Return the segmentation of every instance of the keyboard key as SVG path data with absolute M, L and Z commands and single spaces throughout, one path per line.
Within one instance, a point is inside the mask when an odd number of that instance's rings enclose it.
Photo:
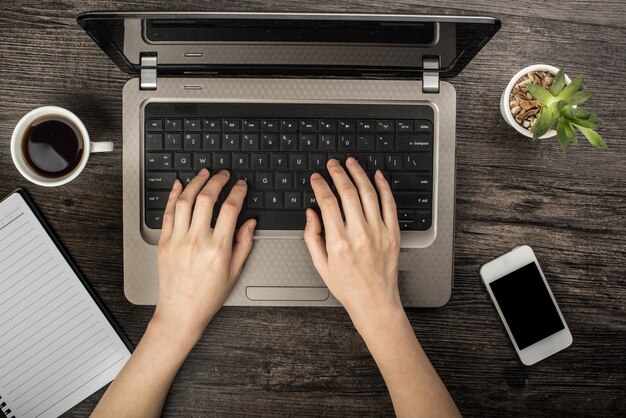
M 285 192 L 284 195 L 284 205 L 285 209 L 297 209 L 302 208 L 302 193 L 300 192 L 296 192 L 290 191 L 292 192 Z
M 238 220 L 241 222 L 251 218 L 255 219 L 257 223 L 255 228 L 258 230 L 268 229 L 299 230 L 304 229 L 306 221 L 306 216 L 302 210 L 290 210 L 266 211 L 255 209 L 244 211 Z
M 247 183 L 248 187 L 248 191 L 249 190 L 253 187 L 253 181 L 254 181 L 252 172 L 243 171 L 239 171 L 235 173 L 234 178 L 237 180 L 243 180 Z
M 190 183 L 193 178 L 195 177 L 196 173 L 192 171 L 186 171 L 182 172 L 179 172 L 178 177 L 179 181 L 185 186 Z
M 232 162 L 231 166 L 233 170 L 244 170 L 249 169 L 249 154 L 245 153 L 235 153 L 233 154 L 232 155 Z M 231 176 L 232 179 L 235 176 Z
M 261 120 L 261 130 L 264 132 L 279 132 L 279 121 L 274 119 L 269 119 L 267 120 Z
M 340 134 L 339 136 L 338 149 L 340 151 L 356 151 L 357 149 L 356 139 L 356 135 L 352 134 Z
M 203 130 L 202 129 L 201 120 L 199 119 L 185 119 L 184 122 L 184 130 L 187 131 L 194 131 L 194 132 Z
M 242 124 L 242 130 L 245 132 L 256 132 L 260 131 L 260 121 L 256 119 L 243 119 Z
M 214 133 L 208 133 L 203 135 L 203 150 L 208 151 L 219 151 L 220 149 L 220 134 Z
M 403 209 L 430 209 L 431 205 L 431 197 L 430 193 L 402 192 L 394 192 L 393 194 L 398 208 Z
M 240 149 L 240 134 L 236 133 L 227 133 L 223 135 L 222 140 L 222 149 L 225 151 L 236 151 Z
M 300 120 L 300 132 L 314 132 L 318 131 L 318 121 L 316 120 Z
M 204 119 L 204 131 L 219 132 L 221 131 L 221 120 L 217 119 Z
M 261 141 L 261 149 L 265 151 L 275 151 L 279 150 L 279 144 L 278 135 L 276 134 L 262 134 Z
M 191 153 L 176 153 L 174 159 L 174 169 L 179 170 L 191 169 L 192 167 Z
M 257 151 L 259 148 L 259 134 L 243 134 L 242 137 L 242 150 L 247 151 Z
M 169 190 L 171 189 L 176 178 L 175 172 L 150 172 L 146 174 L 145 181 L 145 185 L 146 189 L 162 189 Z
M 230 132 L 235 131 L 240 131 L 241 129 L 241 119 L 229 118 L 227 119 L 223 119 L 223 130 L 226 131 Z
M 202 150 L 201 134 L 199 133 L 185 133 L 184 138 L 184 149 L 187 150 Z
M 394 122 L 390 120 L 377 120 L 376 123 L 375 128 L 377 132 L 393 132 L 394 130 Z
M 246 202 L 246 206 L 249 208 L 263 208 L 264 202 L 264 197 L 263 192 L 259 191 L 251 191 L 247 193 Z
M 161 191 L 146 191 L 145 200 L 145 205 L 146 209 L 165 209 L 167 201 L 169 196 L 169 192 Z
M 387 170 L 402 170 L 403 168 L 403 156 L 400 154 L 386 154 L 385 159 L 385 166 Z
M 145 147 L 146 151 L 163 150 L 163 133 L 146 133 L 145 140 Z
M 412 210 L 398 210 L 398 217 L 399 221 L 412 221 L 414 217 L 414 211 Z
M 145 159 L 146 170 L 164 170 L 171 169 L 172 166 L 171 163 L 172 156 L 171 153 L 147 153 Z
M 383 169 L 384 161 L 384 155 L 382 154 L 369 154 L 368 159 L 367 166 L 368 170 L 374 170 L 378 169 L 382 170 Z
M 316 151 L 317 149 L 317 135 L 315 134 L 302 134 L 301 133 L 299 142 L 300 144 L 300 151 Z
M 423 174 L 404 172 L 406 173 L 391 173 L 391 180 L 390 184 L 393 189 L 400 190 L 428 190 L 432 188 L 431 181 L 431 174 Z
M 163 120 L 161 119 L 150 119 L 146 121 L 146 131 L 163 131 Z
M 396 132 L 412 132 L 414 128 L 414 122 L 411 120 L 397 120 L 395 126 Z
M 415 132 L 422 133 L 432 133 L 433 131 L 433 123 L 427 120 L 416 120 L 415 123 Z
M 165 136 L 164 149 L 167 150 L 178 150 L 182 149 L 182 135 L 179 133 L 167 133 Z
M 296 171 L 306 170 L 307 162 L 307 158 L 306 154 L 290 154 L 290 169 Z
M 432 221 L 432 215 L 430 211 L 415 211 L 415 230 L 427 230 L 431 227 Z
M 357 150 L 360 151 L 373 151 L 375 147 L 374 144 L 374 135 L 372 134 L 360 134 L 358 135 L 357 136 Z
M 194 170 L 198 171 L 203 168 L 205 168 L 210 169 L 211 157 L 210 153 L 194 153 Z
M 356 121 L 354 120 L 339 120 L 338 123 L 338 131 L 341 132 L 356 132 Z
M 368 120 L 360 120 L 358 121 L 357 130 L 360 132 L 373 132 L 375 131 L 375 127 L 374 122 L 376 121 Z
M 276 173 L 275 174 L 275 188 L 281 190 L 288 190 L 293 189 L 292 184 L 292 173 L 290 172 L 278 172 Z
M 229 169 L 230 163 L 230 154 L 228 153 L 216 153 L 213 153 L 212 169 L 218 171 L 224 169 Z
M 282 192 L 270 191 L 265 193 L 265 201 L 264 201 L 266 209 L 281 209 L 283 206 L 283 201 L 284 197 Z
M 270 167 L 269 166 L 268 154 L 253 153 L 252 155 L 251 153 L 251 168 L 254 170 L 266 170 Z
M 315 195 L 313 192 L 305 192 L 304 195 L 304 206 L 305 208 L 314 207 L 318 207 L 318 206 Z
M 255 172 L 255 185 L 256 189 L 273 189 L 274 185 L 273 180 L 273 174 L 269 172 Z
M 399 221 L 399 225 L 400 231 L 410 231 L 414 229 L 414 222 L 412 221 Z
M 376 140 L 376 151 L 394 151 L 394 138 L 392 134 L 378 134 L 375 136 Z
M 427 151 L 431 151 L 432 149 L 433 142 L 432 136 L 428 135 L 416 134 L 398 134 L 396 137 L 396 151 L 410 151 L 414 152 Z
M 337 122 L 336 120 L 328 119 L 321 119 L 323 120 L 319 120 L 319 128 L 320 132 L 336 132 L 337 130 Z
M 181 119 L 165 119 L 165 130 L 168 131 L 181 131 L 182 129 L 182 123 Z
M 145 219 L 145 223 L 149 228 L 156 229 L 161 229 L 162 227 L 162 222 L 163 212 L 162 210 L 152 211 L 154 210 L 149 210 L 147 211 L 146 212 Z
M 430 171 L 432 167 L 432 155 L 429 153 L 422 153 L 420 154 L 408 154 L 404 156 L 405 162 L 405 167 L 407 170 L 424 171 Z
M 310 154 L 309 157 L 309 169 L 312 171 L 321 171 L 326 170 L 326 154 Z
M 288 154 L 272 154 L 271 157 L 270 168 L 273 170 L 287 170 L 289 169 L 289 165 Z
M 328 156 L 328 160 L 334 159 L 338 161 L 341 165 L 345 164 L 346 158 L 347 160 L 346 154 L 338 153 L 329 153 Z
M 310 182 L 310 177 L 311 173 L 307 172 L 298 172 L 294 173 L 294 189 L 299 190 L 309 190 L 311 189 Z
M 337 137 L 338 136 L 334 135 L 323 134 L 320 139 L 319 150 L 322 151 L 328 151 L 332 152 L 337 150 Z
M 298 136 L 295 134 L 281 134 L 280 141 L 280 150 L 283 151 L 297 151 L 298 149 Z
M 297 120 L 281 120 L 281 132 L 297 132 L 299 124 Z

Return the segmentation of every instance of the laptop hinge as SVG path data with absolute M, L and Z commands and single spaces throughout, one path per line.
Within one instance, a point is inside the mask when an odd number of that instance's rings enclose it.
M 157 53 L 142 53 L 140 57 L 141 68 L 140 73 L 140 90 L 157 90 Z
M 440 88 L 439 73 L 439 57 L 424 57 L 423 60 L 423 71 L 423 93 L 439 93 Z

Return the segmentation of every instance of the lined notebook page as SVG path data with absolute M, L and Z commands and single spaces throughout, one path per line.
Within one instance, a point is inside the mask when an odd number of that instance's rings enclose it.
M 6 403 L 3 409 L 8 417 L 57 417 L 92 394 L 115 378 L 130 356 L 130 352 L 117 334 L 24 200 L 21 195 L 14 193 L 0 204 L 0 404 Z

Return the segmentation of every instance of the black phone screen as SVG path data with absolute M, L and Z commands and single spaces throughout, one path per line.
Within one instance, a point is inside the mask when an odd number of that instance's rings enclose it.
M 565 328 L 554 303 L 535 263 L 531 262 L 517 270 L 490 283 L 489 285 L 501 310 L 511 332 L 520 350 L 532 345 Z

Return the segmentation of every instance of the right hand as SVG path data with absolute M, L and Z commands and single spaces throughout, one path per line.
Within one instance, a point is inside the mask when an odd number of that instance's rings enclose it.
M 398 288 L 398 265 L 400 242 L 400 234 L 395 203 L 389 184 L 380 171 L 376 171 L 375 180 L 378 194 L 364 171 L 355 158 L 348 158 L 346 165 L 353 179 L 353 183 L 337 160 L 329 160 L 327 167 L 338 192 L 345 215 L 345 223 L 342 218 L 338 201 L 323 177 L 316 173 L 311 176 L 311 183 L 320 209 L 325 232 L 322 236 L 322 223 L 318 214 L 312 209 L 306 210 L 307 221 L 304 237 L 316 268 L 332 293 L 346 309 L 354 321 L 370 316 L 374 310 L 402 308 Z

